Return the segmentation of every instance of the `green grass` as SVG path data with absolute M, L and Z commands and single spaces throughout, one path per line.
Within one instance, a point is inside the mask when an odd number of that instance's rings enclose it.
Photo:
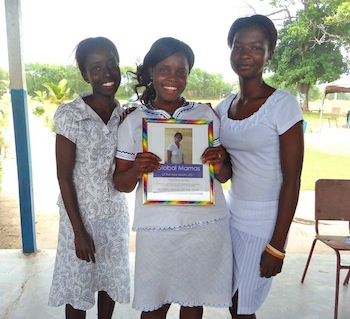
M 306 121 L 309 126 L 318 126 L 319 124 L 320 118 L 320 114 L 317 112 L 303 112 L 303 116 L 305 121 Z
M 321 178 L 350 179 L 350 159 L 348 156 L 336 155 L 328 153 L 318 151 L 310 148 L 306 148 L 304 155 L 304 161 L 302 174 L 301 181 L 301 190 L 314 190 L 314 185 L 316 180 Z

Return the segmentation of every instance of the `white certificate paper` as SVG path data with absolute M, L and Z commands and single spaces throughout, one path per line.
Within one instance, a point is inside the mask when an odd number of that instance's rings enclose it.
M 214 174 L 212 164 L 202 164 L 200 158 L 206 148 L 213 145 L 213 125 L 212 121 L 201 120 L 151 119 L 145 118 L 143 121 L 143 150 L 154 153 L 162 159 L 160 168 L 154 172 L 143 175 L 143 204 L 184 205 L 214 205 L 214 200 L 213 184 Z M 177 158 L 175 162 L 168 161 L 168 150 L 175 148 L 174 143 L 174 137 L 180 133 L 182 137 L 180 143 L 181 147 L 177 147 Z

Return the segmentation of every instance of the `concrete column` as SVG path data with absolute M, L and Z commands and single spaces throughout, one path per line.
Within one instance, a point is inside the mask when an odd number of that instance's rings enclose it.
M 20 213 L 23 253 L 31 253 L 36 251 L 35 217 L 34 213 L 33 194 L 32 172 L 31 167 L 31 154 L 28 121 L 28 112 L 24 62 L 22 58 L 21 11 L 21 0 L 5 0 L 5 5 L 8 49 L 10 84 L 10 90 L 13 114 L 17 165 L 19 193 Z

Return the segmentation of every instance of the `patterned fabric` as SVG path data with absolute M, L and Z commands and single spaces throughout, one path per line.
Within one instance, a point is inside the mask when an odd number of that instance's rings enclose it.
M 117 131 L 120 117 L 121 109 L 118 103 L 107 125 L 101 119 L 83 100 L 81 95 L 71 102 L 60 106 L 55 113 L 55 123 L 56 133 L 64 136 L 76 144 L 76 162 L 73 177 L 81 216 L 86 229 L 93 237 L 96 250 L 96 263 L 89 263 L 76 257 L 72 227 L 63 203 L 61 195 L 59 195 L 58 204 L 60 208 L 60 222 L 57 252 L 52 284 L 49 297 L 49 306 L 56 306 L 68 304 L 79 310 L 89 310 L 95 303 L 95 291 L 106 291 L 113 300 L 122 303 L 130 302 L 130 283 L 128 249 L 129 219 L 127 203 L 125 194 L 118 192 L 114 187 L 112 178 L 114 170 L 114 158 L 117 142 Z
M 76 164 L 73 176 L 81 215 L 88 217 L 98 218 L 111 217 L 113 213 L 110 209 L 113 198 L 117 197 L 117 201 L 124 200 L 124 195 L 114 190 L 113 175 L 115 164 L 115 159 L 114 157 L 117 144 L 117 133 L 121 110 L 119 103 L 113 112 L 107 125 L 104 124 L 102 120 L 89 106 L 85 104 L 81 95 L 78 98 L 70 103 L 61 105 L 57 110 L 54 117 L 56 134 L 62 135 L 76 144 Z M 64 206 L 61 195 L 59 195 L 58 204 L 61 208 Z
M 151 311 L 160 308 L 163 304 L 172 303 L 190 307 L 199 306 L 221 307 L 227 308 L 231 305 L 232 291 L 232 252 L 228 219 L 218 222 L 188 229 L 138 232 L 136 239 L 135 284 L 135 294 L 133 302 L 133 307 L 141 311 Z

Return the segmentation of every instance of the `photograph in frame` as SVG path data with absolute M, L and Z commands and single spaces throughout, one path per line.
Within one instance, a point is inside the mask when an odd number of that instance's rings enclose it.
M 144 174 L 143 179 L 143 204 L 182 205 L 214 205 L 214 193 L 213 189 L 214 175 L 213 166 L 210 164 L 202 164 L 200 158 L 206 148 L 213 145 L 213 122 L 205 120 L 150 119 L 152 118 L 143 118 L 143 152 L 151 152 L 161 158 L 161 167 L 152 173 Z

